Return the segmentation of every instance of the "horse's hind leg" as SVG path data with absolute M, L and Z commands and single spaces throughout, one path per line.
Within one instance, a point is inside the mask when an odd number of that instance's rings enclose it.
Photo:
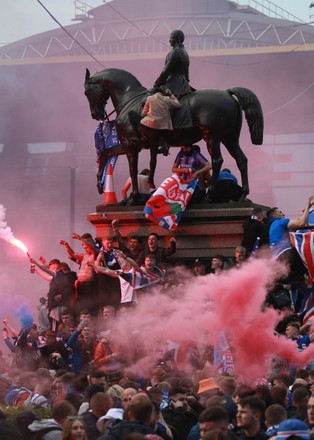
M 241 174 L 242 190 L 242 196 L 241 201 L 247 201 L 246 197 L 249 193 L 248 169 L 248 163 L 246 155 L 243 152 L 240 146 L 238 141 L 234 141 L 230 142 L 223 143 L 230 154 L 235 160 L 238 168 Z
M 211 158 L 212 164 L 212 177 L 211 181 L 206 198 L 206 202 L 210 202 L 215 191 L 216 184 L 218 179 L 219 173 L 221 169 L 223 161 L 222 155 L 221 154 L 220 141 L 211 139 L 206 140 L 208 152 Z

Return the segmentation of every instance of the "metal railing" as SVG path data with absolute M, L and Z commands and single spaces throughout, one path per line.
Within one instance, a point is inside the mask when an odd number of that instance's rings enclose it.
M 74 2 L 75 12 L 75 16 L 74 20 L 80 20 L 87 19 L 89 16 L 88 11 L 93 8 L 102 4 L 101 0 L 98 0 L 97 3 L 99 4 L 95 5 L 96 4 L 92 5 L 88 4 L 86 0 L 75 0 Z
M 236 0 L 236 3 L 240 6 L 247 6 L 251 7 L 264 14 L 270 17 L 279 18 L 302 23 L 306 23 L 301 19 L 292 14 L 268 0 Z

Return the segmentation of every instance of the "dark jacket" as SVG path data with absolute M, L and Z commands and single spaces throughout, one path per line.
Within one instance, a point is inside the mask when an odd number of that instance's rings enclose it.
M 86 429 L 87 439 L 90 440 L 96 440 L 100 435 L 99 431 L 96 426 L 97 420 L 98 422 L 98 417 L 94 415 L 91 411 L 88 411 L 83 414 L 83 417 Z
M 176 408 L 166 407 L 162 412 L 165 421 L 171 430 L 173 435 L 173 440 L 186 440 L 191 429 L 197 422 L 197 415 L 186 411 L 182 407 Z
M 117 420 L 116 423 L 112 424 L 106 432 L 101 436 L 100 436 L 98 440 L 120 440 L 130 433 L 136 432 L 144 435 L 149 434 L 155 434 L 154 430 L 148 425 L 144 423 L 137 421 L 133 421 L 123 420 L 121 421 Z
M 265 223 L 253 218 L 249 218 L 244 222 L 242 226 L 243 228 L 243 236 L 241 244 L 241 246 L 245 247 L 247 251 L 247 253 L 251 253 L 252 250 L 256 242 L 257 238 L 258 237 L 262 237 L 264 233 L 264 231 L 266 227 Z
M 77 277 L 75 272 L 73 271 L 65 273 L 61 271 L 57 271 L 50 283 L 49 291 L 47 296 L 48 298 L 48 310 L 50 311 L 54 308 L 60 306 L 70 307 L 70 298 L 74 293 L 75 289 L 74 284 Z M 62 296 L 61 300 L 57 301 L 55 299 L 58 294 Z
M 263 429 L 259 429 L 261 430 L 254 436 L 247 436 L 243 430 L 236 432 L 237 437 L 241 440 L 267 440 L 269 437 Z

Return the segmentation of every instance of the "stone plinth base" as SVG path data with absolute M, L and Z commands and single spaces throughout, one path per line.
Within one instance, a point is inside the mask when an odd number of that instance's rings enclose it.
M 108 206 L 98 205 L 95 213 L 88 214 L 88 219 L 96 228 L 95 236 L 99 238 L 112 232 L 111 227 L 111 222 L 114 218 L 119 220 L 119 231 L 123 237 L 128 237 L 133 234 L 143 237 L 143 243 L 151 232 L 156 232 L 160 237 L 162 246 L 166 245 L 167 241 L 172 237 L 177 238 L 177 251 L 172 258 L 177 260 L 190 261 L 198 257 L 208 259 L 217 254 L 221 254 L 227 257 L 233 256 L 234 248 L 241 243 L 243 230 L 242 225 L 245 219 L 251 216 L 254 207 L 261 207 L 266 210 L 270 208 L 252 203 L 229 203 L 225 204 L 191 205 L 185 212 L 176 231 L 169 231 L 147 220 L 143 214 L 143 206 L 128 207 L 116 205 Z

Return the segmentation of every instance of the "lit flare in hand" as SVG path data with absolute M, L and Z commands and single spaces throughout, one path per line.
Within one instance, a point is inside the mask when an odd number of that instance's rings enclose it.
M 14 235 L 11 229 L 7 224 L 6 220 L 5 219 L 5 212 L 6 208 L 2 205 L 0 205 L 0 238 L 8 242 L 14 246 L 17 247 L 23 251 L 30 259 L 30 256 L 27 251 L 27 248 L 24 243 L 20 240 L 14 237 Z

